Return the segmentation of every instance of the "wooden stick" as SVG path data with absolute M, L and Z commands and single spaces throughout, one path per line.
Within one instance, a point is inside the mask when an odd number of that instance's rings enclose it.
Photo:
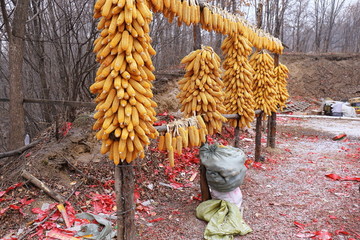
M 48 187 L 41 181 L 37 178 L 25 170 L 23 170 L 21 174 L 21 176 L 28 180 L 37 187 L 44 191 L 44 192 L 55 200 L 59 203 L 64 203 L 65 201 L 65 199 L 59 194 L 52 190 Z
M 0 159 L 3 158 L 21 154 L 28 149 L 33 147 L 39 143 L 40 141 L 41 140 L 36 140 L 38 141 L 35 141 L 29 144 L 17 149 L 10 151 L 2 153 L 0 153 Z

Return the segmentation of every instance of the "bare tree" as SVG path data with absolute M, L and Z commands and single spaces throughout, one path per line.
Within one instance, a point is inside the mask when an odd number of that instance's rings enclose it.
M 324 49 L 325 52 L 327 52 L 331 43 L 331 39 L 333 30 L 335 23 L 336 18 L 339 14 L 342 9 L 343 5 L 344 7 L 345 0 L 331 0 L 330 5 L 330 10 L 328 14 L 328 15 L 327 34 L 325 38 Z
M 13 19 L 11 25 L 6 11 L 5 0 L 0 0 L 3 18 L 5 23 L 9 40 L 9 71 L 10 93 L 9 97 L 10 99 L 9 115 L 10 119 L 8 150 L 19 148 L 24 144 L 23 140 L 25 135 L 25 121 L 23 103 L 23 83 L 22 72 L 24 52 L 24 46 L 25 26 L 29 4 L 29 0 L 18 1 L 15 7 Z

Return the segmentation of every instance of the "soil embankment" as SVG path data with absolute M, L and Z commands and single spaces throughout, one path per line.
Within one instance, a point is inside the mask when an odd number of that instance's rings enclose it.
M 296 96 L 320 98 L 324 98 L 329 97 L 335 100 L 345 100 L 351 98 L 360 96 L 360 54 L 316 54 L 300 54 L 290 53 L 282 55 L 280 60 L 290 69 L 290 76 L 288 88 L 291 96 Z

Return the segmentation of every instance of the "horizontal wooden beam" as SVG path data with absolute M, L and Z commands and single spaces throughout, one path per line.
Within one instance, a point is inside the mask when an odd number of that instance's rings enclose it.
M 27 98 L 22 101 L 25 103 L 30 103 L 47 104 L 64 105 L 64 106 L 79 107 L 94 108 L 96 107 L 96 103 L 92 102 L 85 102 L 75 101 L 59 100 L 41 99 L 27 99 Z M 9 102 L 9 99 L 5 98 L 0 98 L 0 102 Z
M 228 119 L 240 119 L 241 116 L 238 114 L 223 114 L 224 117 Z M 161 126 L 154 126 L 155 129 L 159 132 L 163 132 L 167 131 L 167 125 L 163 125 Z M 256 115 L 261 113 L 263 111 L 259 110 L 255 110 L 255 113 Z

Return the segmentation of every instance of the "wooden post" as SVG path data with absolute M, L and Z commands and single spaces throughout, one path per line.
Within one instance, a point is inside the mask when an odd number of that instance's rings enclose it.
M 124 233 L 123 216 L 124 209 L 123 208 L 123 203 L 121 194 L 122 184 L 122 177 L 121 166 L 117 165 L 115 167 L 115 192 L 116 196 L 117 218 L 116 222 L 117 228 L 117 240 L 123 240 Z
M 268 119 L 268 124 L 267 141 L 267 147 L 275 148 L 276 146 L 276 119 L 277 115 L 276 112 L 272 112 L 271 116 Z
M 135 239 L 135 219 L 134 196 L 134 172 L 132 164 L 125 163 L 121 163 L 115 167 L 115 191 L 116 195 L 117 217 L 117 240 L 131 240 Z
M 256 129 L 255 146 L 255 154 L 254 158 L 256 162 L 260 161 L 261 155 L 261 130 L 262 120 L 263 112 L 262 112 L 258 114 L 256 118 Z
M 238 125 L 236 128 L 235 126 L 234 135 L 235 140 L 234 143 L 234 147 L 238 148 L 239 146 L 239 141 L 240 129 Z M 241 116 L 240 117 L 241 119 Z
M 124 215 L 123 213 L 124 219 L 124 240 L 131 240 L 135 239 L 135 218 L 134 195 L 134 175 L 133 164 L 123 163 L 122 166 L 122 175 L 123 179 L 122 190 L 122 195 L 124 199 Z
M 211 199 L 211 196 L 209 188 L 206 177 L 206 169 L 204 165 L 202 164 L 201 163 L 199 168 L 200 172 L 200 186 L 202 198 L 202 201 L 206 201 Z
M 254 160 L 256 161 L 260 161 L 261 155 L 261 134 L 262 136 L 261 129 L 263 112 L 262 110 L 260 113 L 256 115 L 256 128 L 255 145 L 255 149 Z M 256 12 L 257 28 L 261 29 L 263 20 L 263 3 L 259 1 L 257 10 Z

